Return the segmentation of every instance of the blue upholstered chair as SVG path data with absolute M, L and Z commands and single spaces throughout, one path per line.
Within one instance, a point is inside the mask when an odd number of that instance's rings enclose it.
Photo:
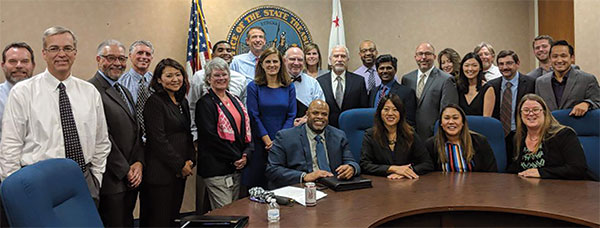
M 496 119 L 491 117 L 475 116 L 467 116 L 467 122 L 470 130 L 481 134 L 485 136 L 493 151 L 496 161 L 498 169 L 498 172 L 505 172 L 508 164 L 507 161 L 505 140 L 502 125 L 500 121 Z M 438 120 L 435 125 L 434 131 L 436 132 L 440 121 Z
M 360 161 L 363 137 L 365 130 L 372 127 L 373 123 L 374 115 L 376 110 L 373 108 L 362 108 L 358 109 L 353 109 L 345 111 L 339 116 L 339 121 L 340 129 L 344 131 L 349 142 L 350 147 L 356 162 Z
M 104 227 L 91 196 L 82 172 L 77 163 L 69 159 L 49 159 L 23 168 L 12 174 L 2 182 L 0 190 L 3 203 L 10 226 L 15 227 Z
M 573 128 L 577 134 L 578 138 L 582 145 L 584 150 L 588 167 L 596 174 L 596 176 L 600 175 L 600 110 L 598 109 L 589 111 L 582 117 L 573 117 L 569 116 L 571 109 L 566 110 L 557 110 L 552 112 L 552 115 L 563 125 Z

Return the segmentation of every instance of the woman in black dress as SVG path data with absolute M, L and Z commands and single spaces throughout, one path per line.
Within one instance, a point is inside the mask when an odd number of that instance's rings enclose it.
M 478 55 L 472 52 L 465 55 L 461 62 L 460 74 L 456 83 L 459 97 L 459 104 L 466 114 L 467 115 L 491 116 L 493 112 L 495 101 L 495 94 L 493 88 L 485 84 L 485 80 L 483 71 L 482 62 Z

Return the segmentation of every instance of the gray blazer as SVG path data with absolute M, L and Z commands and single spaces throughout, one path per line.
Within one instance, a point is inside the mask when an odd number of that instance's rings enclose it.
M 420 98 L 417 98 L 416 125 L 416 130 L 421 139 L 426 139 L 433 135 L 433 129 L 442 108 L 451 103 L 458 104 L 458 96 L 456 87 L 452 79 L 452 76 L 434 67 L 427 79 L 425 86 Z M 415 70 L 402 76 L 402 80 L 401 84 L 407 86 L 416 91 L 417 81 L 417 70 Z
M 548 73 L 536 79 L 535 89 L 535 93 L 542 97 L 548 106 L 550 110 L 568 109 L 584 101 L 590 103 L 590 109 L 597 109 L 600 105 L 600 88 L 597 80 L 594 75 L 572 68 L 568 73 L 566 77 L 568 78 L 560 103 L 557 102 L 554 93 L 551 80 L 554 77 L 553 72 Z

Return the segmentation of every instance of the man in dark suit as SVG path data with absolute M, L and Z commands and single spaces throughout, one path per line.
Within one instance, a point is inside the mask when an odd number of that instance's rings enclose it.
M 595 76 L 573 68 L 571 64 L 575 59 L 573 47 L 566 41 L 560 40 L 553 43 L 550 50 L 550 56 L 553 72 L 548 73 L 536 79 L 535 92 L 544 99 L 550 110 L 568 109 L 572 108 L 570 115 L 575 116 L 583 116 L 588 110 L 600 108 L 600 88 L 597 80 Z
M 378 56 L 375 63 L 378 75 L 382 81 L 381 85 L 375 88 L 373 92 L 369 94 L 369 106 L 376 108 L 379 102 L 382 97 L 391 93 L 398 95 L 402 99 L 406 113 L 406 120 L 413 126 L 415 125 L 416 105 L 416 98 L 414 90 L 406 86 L 398 84 L 395 79 L 397 67 L 397 60 L 398 59 L 388 54 Z
M 273 188 L 305 182 L 312 182 L 322 177 L 335 176 L 339 179 L 349 179 L 360 174 L 360 168 L 358 164 L 354 159 L 344 132 L 328 125 L 329 108 L 326 102 L 318 99 L 310 103 L 307 113 L 307 122 L 299 126 L 279 131 L 276 136 L 271 150 L 268 156 L 268 164 L 266 170 L 269 188 Z
M 457 90 L 452 79 L 452 76 L 434 67 L 434 62 L 436 58 L 434 47 L 428 43 L 421 43 L 417 48 L 415 54 L 415 59 L 418 66 L 418 69 L 404 75 L 401 80 L 401 84 L 415 90 L 417 100 L 416 123 L 416 131 L 422 139 L 426 139 L 433 135 L 433 128 L 439 116 L 440 110 L 448 104 L 453 103 L 458 105 L 458 97 Z
M 501 50 L 497 57 L 497 64 L 503 77 L 492 79 L 488 83 L 494 90 L 496 99 L 494 108 L 493 117 L 501 121 L 504 131 L 507 154 L 507 161 L 511 161 L 513 156 L 513 136 L 516 129 L 516 114 L 518 113 L 516 109 L 521 98 L 526 94 L 535 92 L 535 78 L 529 76 L 518 72 L 520 65 L 520 61 L 518 56 L 513 50 Z
M 102 98 L 108 129 L 109 137 L 111 144 L 111 150 L 107 159 L 106 170 L 104 174 L 100 195 L 99 212 L 105 226 L 110 227 L 133 227 L 133 211 L 137 197 L 137 187 L 141 184 L 144 151 L 142 141 L 142 134 L 135 115 L 134 103 L 131 95 L 128 90 L 119 84 L 118 80 L 126 68 L 127 57 L 125 53 L 125 47 L 117 40 L 106 40 L 99 45 L 96 59 L 98 63 L 98 70 L 93 78 L 88 81 L 94 85 L 99 92 Z
M 329 60 L 332 67 L 331 71 L 321 76 L 317 79 L 325 95 L 325 98 L 329 106 L 330 114 L 329 118 L 331 126 L 339 127 L 338 119 L 340 114 L 344 111 L 351 109 L 368 107 L 368 98 L 364 80 L 363 77 L 347 71 L 347 63 L 349 59 L 348 50 L 344 45 L 337 45 L 332 48 Z

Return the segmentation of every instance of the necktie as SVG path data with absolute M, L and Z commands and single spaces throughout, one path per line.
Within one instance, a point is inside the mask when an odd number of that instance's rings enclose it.
M 426 74 L 423 74 L 419 80 L 417 86 L 416 95 L 419 100 L 421 99 L 421 97 L 425 84 L 425 80 L 427 76 Z
M 335 99 L 337 104 L 340 109 L 342 108 L 343 96 L 344 93 L 343 90 L 342 80 L 340 76 L 337 76 L 335 80 L 337 81 L 337 86 L 335 94 Z
M 59 89 L 59 105 L 61 122 L 63 133 L 64 142 L 65 150 L 65 157 L 73 160 L 77 162 L 83 172 L 87 171 L 86 170 L 85 161 L 78 135 L 77 128 L 74 119 L 69 99 L 66 92 L 65 85 L 61 82 L 58 87 Z
M 127 98 L 126 97 L 125 93 L 123 92 L 122 88 L 119 83 L 115 83 L 114 86 L 115 89 L 121 97 L 127 106 L 128 107 L 128 111 L 130 112 L 132 111 L 129 103 Z
M 367 90 L 369 92 L 371 92 L 375 86 L 375 79 L 374 70 L 372 69 L 368 69 L 367 72 L 369 72 Z
M 298 81 L 297 82 L 301 83 L 302 81 L 301 75 L 299 75 L 295 77 L 293 75 L 292 77 L 292 81 L 294 82 Z
M 383 89 L 382 87 L 380 94 L 379 93 L 379 97 L 376 104 L 374 106 L 376 109 L 378 105 L 382 98 L 386 95 L 387 87 L 382 85 Z
M 147 87 L 146 87 L 144 78 L 142 77 L 138 83 L 138 94 L 137 103 L 135 104 L 136 114 L 137 119 L 140 124 L 141 130 L 142 130 L 142 134 L 145 135 L 145 128 L 143 116 L 143 112 L 144 106 L 146 102 L 150 95 L 150 93 Z
M 324 145 L 322 141 L 322 137 L 320 135 L 316 135 L 314 139 L 315 139 L 317 143 L 316 146 L 316 152 L 318 165 L 320 170 L 331 172 L 331 170 L 327 161 L 327 157 L 325 150 Z
M 511 91 L 512 84 L 511 82 L 507 82 L 502 97 L 502 99 L 500 107 L 500 118 L 503 128 L 505 137 L 511 131 L 512 111 L 512 89 Z

